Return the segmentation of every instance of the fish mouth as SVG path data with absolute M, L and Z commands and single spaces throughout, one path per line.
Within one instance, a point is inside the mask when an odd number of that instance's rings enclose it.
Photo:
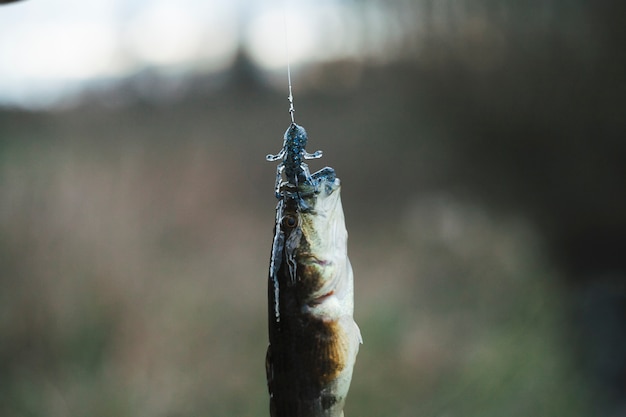
M 332 168 L 327 167 L 319 171 L 312 175 L 310 180 L 300 184 L 296 187 L 298 196 L 306 209 L 302 211 L 311 211 L 322 214 L 330 209 L 334 203 L 331 202 L 338 198 L 340 187 L 340 182 Z
M 328 211 L 332 211 L 334 205 L 334 201 L 339 198 L 340 182 L 332 168 L 326 167 L 310 176 L 307 180 L 295 184 L 285 181 L 281 183 L 278 193 L 281 199 L 291 211 L 298 212 L 305 216 L 311 214 L 324 216 Z
M 325 167 L 312 174 L 304 181 L 298 184 L 298 191 L 305 194 L 319 194 L 323 192 L 330 194 L 339 186 L 334 184 L 337 177 L 333 168 L 329 167 Z

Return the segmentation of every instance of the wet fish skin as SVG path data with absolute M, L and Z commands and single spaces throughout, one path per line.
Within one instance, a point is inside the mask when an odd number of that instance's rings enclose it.
M 280 200 L 277 207 L 268 286 L 269 345 L 266 363 L 268 386 L 270 393 L 270 413 L 272 417 L 341 417 L 352 375 L 352 371 L 361 340 L 360 331 L 353 319 L 353 273 L 347 254 L 347 235 L 340 195 L 340 182 L 331 168 L 326 168 L 304 179 L 297 185 L 288 181 L 281 183 Z

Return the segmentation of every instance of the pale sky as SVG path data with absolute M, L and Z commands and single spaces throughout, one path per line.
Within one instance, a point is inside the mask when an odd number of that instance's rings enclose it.
M 115 79 L 130 75 L 148 66 L 166 72 L 179 73 L 220 71 L 228 68 L 241 40 L 258 66 L 266 70 L 279 70 L 286 66 L 287 54 L 293 66 L 358 54 L 358 45 L 354 33 L 357 24 L 348 9 L 337 0 L 57 0 L 27 0 L 0 7 L 0 104 L 33 107 L 46 105 L 94 80 Z

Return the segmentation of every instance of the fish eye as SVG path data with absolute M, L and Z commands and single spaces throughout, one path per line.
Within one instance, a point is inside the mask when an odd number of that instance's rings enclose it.
M 298 223 L 298 219 L 296 215 L 288 214 L 282 218 L 281 222 L 283 226 L 288 228 L 292 228 L 296 227 Z

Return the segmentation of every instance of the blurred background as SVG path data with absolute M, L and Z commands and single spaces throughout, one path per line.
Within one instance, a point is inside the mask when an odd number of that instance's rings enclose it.
M 269 416 L 264 370 L 266 345 L 266 282 L 276 200 L 273 194 L 275 166 L 263 157 L 279 150 L 288 124 L 286 57 L 290 55 L 297 122 L 309 130 L 309 151 L 324 150 L 324 159 L 310 162 L 312 170 L 332 165 L 340 176 L 356 290 L 356 317 L 364 338 L 346 408 L 346 416 L 626 416 L 626 56 L 624 52 L 626 2 L 580 0 L 366 0 L 212 1 L 184 0 L 29 0 L 0 6 L 0 416 Z

